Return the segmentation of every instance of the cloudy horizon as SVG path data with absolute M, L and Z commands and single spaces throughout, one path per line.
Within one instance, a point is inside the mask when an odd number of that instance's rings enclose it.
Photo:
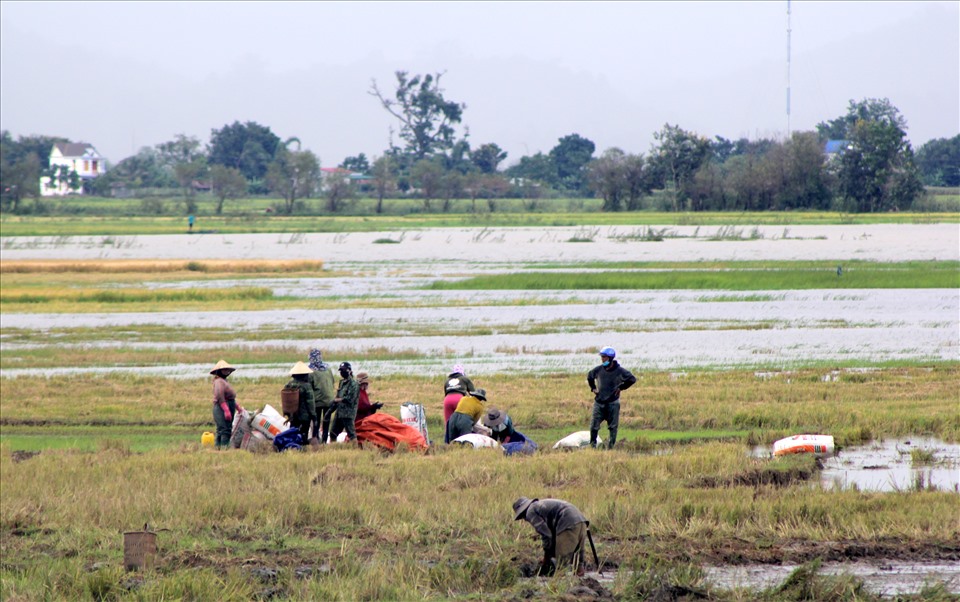
M 42 134 L 91 143 L 112 163 L 183 133 L 207 143 L 211 130 L 235 122 L 258 121 L 282 138 L 297 137 L 329 167 L 349 156 L 382 154 L 397 124 L 368 92 L 374 79 L 385 92 L 393 90 L 394 72 L 441 73 L 446 99 L 466 103 L 460 133 L 467 131 L 473 147 L 493 141 L 508 152 L 507 166 L 525 155 L 549 151 L 561 137 L 575 132 L 595 142 L 598 154 L 611 146 L 635 153 L 648 152 L 655 132 L 668 123 L 710 138 L 784 138 L 788 131 L 813 130 L 817 123 L 845 115 L 849 101 L 887 97 L 905 118 L 914 149 L 933 138 L 950 138 L 960 133 L 960 4 L 953 2 L 791 2 L 790 119 L 786 115 L 787 59 L 787 2 L 738 3 L 596 2 L 469 2 L 73 3 L 4 1 L 0 6 L 0 126 L 15 136 Z

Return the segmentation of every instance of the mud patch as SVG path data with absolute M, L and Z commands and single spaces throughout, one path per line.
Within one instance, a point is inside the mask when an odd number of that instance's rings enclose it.
M 943 583 L 947 591 L 953 594 L 960 594 L 960 567 L 957 563 L 884 561 L 839 562 L 824 562 L 816 573 L 825 576 L 851 576 L 863 581 L 865 589 L 876 595 L 893 596 L 917 594 L 925 586 Z M 705 579 L 714 586 L 724 589 L 739 589 L 764 590 L 783 583 L 799 565 L 792 564 L 774 565 L 753 565 L 738 566 L 704 566 Z

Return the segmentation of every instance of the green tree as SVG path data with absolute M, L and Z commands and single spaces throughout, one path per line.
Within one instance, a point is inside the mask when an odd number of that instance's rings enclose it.
M 374 79 L 369 93 L 377 98 L 385 109 L 400 122 L 399 136 L 406 144 L 405 152 L 411 156 L 414 162 L 442 153 L 452 148 L 455 142 L 455 125 L 461 122 L 465 104 L 447 100 L 440 85 L 441 73 L 411 76 L 405 71 L 396 71 L 395 75 L 397 80 L 393 98 L 386 97 Z
M 290 151 L 281 146 L 274 161 L 269 165 L 266 175 L 266 183 L 272 193 L 279 194 L 284 200 L 284 212 L 289 215 L 293 213 L 297 199 L 311 196 L 316 189 L 320 178 L 320 164 L 318 159 L 311 151 Z
M 215 211 L 217 215 L 222 214 L 223 207 L 226 199 L 233 199 L 241 197 L 245 195 L 247 190 L 247 182 L 242 173 L 238 169 L 222 166 L 224 165 L 213 165 L 210 170 L 211 189 L 218 202 Z
M 540 152 L 534 155 L 521 157 L 517 164 L 506 169 L 505 172 L 509 177 L 521 180 L 521 182 L 528 181 L 540 182 L 552 186 L 556 185 L 558 178 L 556 166 L 551 157 Z
M 391 194 L 396 191 L 397 185 L 396 183 L 394 161 L 390 155 L 384 155 L 375 159 L 371 169 L 371 173 L 373 180 L 373 186 L 377 196 L 377 201 L 375 211 L 378 215 L 383 212 L 383 202 L 386 195 Z
M 590 162 L 587 167 L 588 178 L 592 188 L 603 200 L 602 210 L 615 212 L 622 210 L 622 202 L 627 186 L 624 165 L 627 153 L 618 148 L 610 148 L 603 152 L 600 157 Z
M 708 159 L 711 153 L 710 141 L 692 132 L 687 132 L 679 127 L 665 124 L 662 129 L 654 134 L 655 144 L 651 152 L 652 168 L 657 170 L 672 187 L 674 211 L 687 209 L 690 196 L 687 186 L 700 166 Z
M 280 138 L 267 127 L 251 121 L 241 124 L 238 120 L 233 123 L 212 131 L 208 151 L 208 160 L 211 165 L 221 165 L 239 169 L 250 183 L 263 180 L 279 149 L 283 147 Z
M 19 156 L 12 147 L 5 144 L 0 149 L 0 198 L 3 202 L 3 206 L 15 213 L 20 212 L 22 199 L 30 197 L 39 198 L 39 182 L 42 162 L 35 152 L 31 152 L 24 156 Z M 17 160 L 14 162 L 10 161 L 15 156 Z
M 905 209 L 910 207 L 915 199 L 924 191 L 918 170 L 913 160 L 913 151 L 906 137 L 905 122 L 897 109 L 885 101 L 867 101 L 857 104 L 852 103 L 847 118 L 848 122 L 853 121 L 853 126 L 847 130 L 845 138 L 849 143 L 839 159 L 837 174 L 840 201 L 844 209 L 859 212 L 874 212 Z M 865 111 L 863 106 L 872 107 L 872 111 Z
M 367 158 L 364 153 L 360 153 L 357 157 L 348 157 L 343 161 L 339 167 L 355 172 L 366 174 L 370 171 L 371 166 Z
M 67 165 L 60 164 L 51 166 L 43 172 L 50 180 L 50 184 L 53 188 L 64 184 L 68 190 L 75 192 L 81 189 L 82 185 L 80 178 L 76 171 Z
M 346 203 L 354 198 L 354 189 L 348 179 L 339 175 L 334 174 L 326 177 L 324 181 L 324 190 L 327 201 L 327 208 L 330 213 L 336 213 L 340 211 Z
M 118 183 L 133 189 L 146 188 L 168 188 L 176 185 L 176 181 L 171 170 L 167 170 L 160 159 L 159 152 L 154 148 L 144 147 L 136 154 L 122 160 L 104 175 L 97 178 L 96 180 L 104 193 L 113 184 Z
M 850 99 L 847 114 L 829 121 L 819 123 L 816 128 L 821 140 L 848 140 L 853 134 L 854 128 L 859 121 L 867 121 L 879 123 L 904 131 L 907 129 L 906 121 L 897 108 L 887 99 L 866 99 L 856 102 Z
M 192 213 L 196 212 L 196 205 L 194 200 L 195 194 L 195 183 L 197 182 L 207 174 L 207 165 L 205 159 L 201 158 L 190 162 L 182 163 L 178 163 L 174 165 L 174 176 L 183 192 L 186 205 L 186 213 Z
M 201 147 L 201 142 L 195 137 L 190 137 L 184 134 L 177 134 L 173 140 L 155 145 L 160 163 L 172 170 L 176 165 L 192 163 L 207 159 L 206 155 Z
M 482 145 L 475 149 L 470 153 L 470 159 L 476 168 L 482 173 L 489 174 L 497 172 L 499 164 L 507 158 L 508 154 L 504 151 L 495 143 L 488 143 Z
M 560 138 L 557 145 L 550 151 L 549 155 L 555 166 L 559 185 L 563 189 L 570 192 L 583 194 L 586 189 L 587 179 L 586 166 L 591 161 L 596 145 L 591 141 L 575 133 Z
M 930 186 L 944 186 L 953 187 L 960 186 L 960 134 L 950 138 L 941 138 L 928 141 L 917 150 L 915 160 L 923 183 Z
M 443 184 L 444 170 L 442 166 L 435 160 L 423 159 L 416 162 L 411 168 L 410 175 L 413 185 L 419 189 L 425 212 L 431 211 L 431 203 L 432 199 L 437 198 L 441 193 Z

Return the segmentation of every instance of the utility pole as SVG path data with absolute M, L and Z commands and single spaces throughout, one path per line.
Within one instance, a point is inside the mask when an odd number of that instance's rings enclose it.
M 790 0 L 787 0 L 787 64 L 786 103 L 787 131 L 787 139 L 789 140 L 791 133 L 791 83 L 790 79 L 791 63 L 791 11 Z

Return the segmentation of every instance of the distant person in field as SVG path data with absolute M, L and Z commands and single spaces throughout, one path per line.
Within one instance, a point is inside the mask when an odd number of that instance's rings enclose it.
M 556 569 L 571 565 L 579 576 L 584 572 L 585 545 L 588 534 L 589 522 L 577 507 L 566 501 L 558 499 L 530 499 L 521 496 L 512 504 L 516 520 L 525 519 L 542 539 L 543 558 L 540 565 L 539 575 L 552 575 Z
M 195 222 L 195 216 L 191 214 L 191 215 L 188 216 L 188 230 L 191 234 L 192 233 L 194 224 Z
M 335 378 L 328 364 L 323 361 L 321 351 L 314 347 L 309 354 L 309 366 L 311 370 L 310 381 L 313 388 L 317 418 L 314 422 L 312 434 L 313 438 L 319 439 L 319 443 L 326 443 L 329 435 L 332 416 L 335 409 L 333 402 L 336 390 Z
M 310 379 L 312 371 L 303 361 L 297 361 L 290 371 L 291 380 L 285 385 L 285 389 L 299 390 L 299 403 L 297 412 L 287 416 L 291 426 L 299 429 L 302 439 L 302 444 L 308 443 L 309 439 L 311 423 L 316 421 L 317 417 L 313 389 Z
M 601 364 L 590 370 L 587 376 L 587 382 L 594 395 L 594 400 L 590 430 L 590 447 L 596 447 L 597 437 L 602 423 L 606 420 L 609 433 L 608 449 L 612 449 L 616 441 L 619 422 L 620 406 L 620 393 L 636 383 L 636 377 L 616 361 L 616 351 L 611 347 L 604 347 L 599 352 Z
M 237 409 L 235 389 L 227 382 L 228 376 L 237 370 L 224 360 L 220 360 L 210 372 L 213 377 L 213 416 L 216 427 L 215 445 L 217 449 L 229 449 L 233 416 Z
M 532 453 L 537 449 L 537 445 L 522 433 L 516 430 L 510 417 L 506 412 L 496 408 L 489 408 L 482 417 L 482 422 L 491 432 L 490 436 L 501 444 L 506 455 L 512 455 L 516 453 L 528 454 Z
M 444 411 L 444 423 L 445 427 L 451 416 L 455 412 L 460 399 L 470 391 L 476 390 L 471 380 L 466 376 L 464 368 L 461 364 L 455 364 L 444 382 L 444 392 L 445 396 L 443 405 Z
M 474 432 L 474 428 L 480 420 L 484 413 L 484 404 L 487 400 L 485 390 L 480 389 L 470 392 L 460 399 L 455 411 L 447 422 L 447 426 L 445 434 L 445 443 L 450 443 L 459 437 Z
M 359 384 L 353 375 L 352 366 L 349 362 L 342 362 L 339 367 L 339 373 L 341 378 L 334 401 L 336 408 L 336 413 L 331 432 L 331 439 L 336 440 L 340 433 L 346 431 L 348 441 L 356 442 L 355 419 L 356 419 L 360 390 Z
M 371 404 L 368 391 L 370 379 L 367 372 L 358 372 L 356 378 L 359 388 L 357 411 L 355 421 L 356 423 L 373 414 L 383 407 L 383 403 L 375 402 Z

